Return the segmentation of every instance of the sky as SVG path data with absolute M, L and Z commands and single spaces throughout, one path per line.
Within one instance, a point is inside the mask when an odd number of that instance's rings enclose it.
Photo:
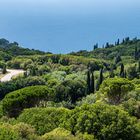
M 15 41 L 25 48 L 32 48 L 55 53 L 68 53 L 73 51 L 86 50 L 93 50 L 93 45 L 97 43 L 101 46 L 107 42 L 113 43 L 119 38 L 121 39 L 128 36 L 132 38 L 136 37 L 140 38 L 140 0 L 0 0 L 0 38 L 5 38 L 12 42 Z

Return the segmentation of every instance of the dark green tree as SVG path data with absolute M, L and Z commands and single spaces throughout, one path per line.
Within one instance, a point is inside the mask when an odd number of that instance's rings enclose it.
M 99 84 L 101 85 L 103 81 L 103 67 L 100 71 Z
M 88 68 L 87 75 L 87 94 L 90 94 L 90 89 L 91 89 L 90 85 L 91 81 L 90 76 L 90 70 Z
M 94 89 L 95 85 L 94 72 L 91 72 L 91 76 L 90 87 L 90 93 L 94 93 L 95 91 L 95 87 Z
M 98 43 L 96 43 L 93 48 L 94 50 L 98 48 Z
M 6 74 L 7 70 L 6 69 L 6 65 L 4 63 L 2 71 L 3 74 Z
M 135 60 L 138 60 L 138 49 L 136 45 L 135 47 L 135 51 L 134 56 Z
M 120 70 L 120 77 L 124 78 L 125 71 L 124 70 L 124 64 L 122 62 Z
M 120 40 L 118 38 L 116 45 L 119 45 L 120 44 Z

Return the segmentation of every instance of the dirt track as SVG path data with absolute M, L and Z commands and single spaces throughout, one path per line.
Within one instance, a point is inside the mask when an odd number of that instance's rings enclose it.
M 1 78 L 0 81 L 3 82 L 10 81 L 14 75 L 15 76 L 16 76 L 25 72 L 22 70 L 17 70 L 11 69 L 7 69 L 7 71 L 8 73 Z

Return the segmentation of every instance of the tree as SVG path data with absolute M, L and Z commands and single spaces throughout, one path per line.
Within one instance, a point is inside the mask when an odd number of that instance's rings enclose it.
M 137 69 L 137 65 L 136 64 L 134 65 L 129 67 L 127 71 L 128 75 L 128 78 L 131 79 L 138 78 L 139 77 Z
M 111 104 L 116 105 L 120 104 L 124 99 L 127 96 L 128 92 L 134 89 L 134 84 L 127 79 L 123 78 L 109 78 L 105 80 L 101 86 L 100 91 L 103 95 L 104 94 L 106 101 L 107 102 Z
M 49 94 L 50 93 L 50 89 L 48 87 L 44 86 L 32 86 L 30 87 L 22 88 L 22 89 L 12 92 L 6 95 L 5 97 L 2 101 L 2 105 L 3 113 L 8 116 L 11 117 L 17 117 L 21 112 L 24 108 L 28 108 L 36 106 L 41 100 L 46 100 L 44 99 L 51 100 L 52 100 L 53 96 L 52 98 L 53 95 Z
M 120 44 L 120 40 L 118 38 L 116 45 L 119 45 Z
M 110 46 L 108 42 L 107 41 L 105 48 L 109 48 Z
M 138 49 L 136 45 L 135 47 L 135 51 L 134 56 L 135 60 L 136 60 L 140 59 L 138 57 Z
M 101 68 L 99 77 L 96 84 L 96 90 L 98 91 L 100 87 L 101 83 L 102 84 L 104 76 L 103 78 L 103 68 Z
M 96 50 L 98 47 L 98 43 L 94 45 L 93 49 Z
M 89 84 L 91 84 L 90 75 L 90 70 L 88 68 L 87 75 L 87 94 L 90 94 L 91 85 Z
M 65 81 L 61 83 L 58 85 L 57 86 L 55 90 L 55 100 L 56 102 L 60 102 L 64 101 L 71 102 L 73 104 L 78 100 L 85 96 L 86 94 L 86 85 L 85 81 L 81 80 L 65 80 Z
M 94 89 L 95 85 L 94 72 L 92 72 L 91 75 L 90 88 L 90 93 L 94 93 L 95 91 L 95 87 Z
M 62 124 L 60 125 L 63 127 L 68 130 L 72 132 L 72 134 L 75 134 L 79 132 L 83 134 L 85 133 L 93 135 L 96 138 L 94 139 L 103 140 L 120 140 L 118 139 L 125 140 L 130 140 L 134 139 L 138 140 L 140 131 L 138 126 L 135 124 L 137 124 L 137 120 L 129 115 L 129 114 L 120 108 L 116 106 L 113 106 L 101 103 L 96 103 L 92 105 L 86 105 L 88 104 L 76 108 L 67 114 L 66 115 Z
M 61 123 L 64 116 L 70 112 L 70 110 L 63 108 L 51 108 L 47 107 L 49 108 L 35 108 L 25 109 L 20 115 L 17 119 L 18 122 L 23 122 L 32 126 L 36 129 L 37 134 L 42 135 L 51 131 L 54 130 L 54 129 L 59 127 L 60 123 Z
M 4 63 L 2 71 L 3 74 L 6 74 L 7 70 L 6 69 L 6 65 Z
M 124 78 L 125 74 L 124 67 L 123 63 L 121 64 L 120 73 L 120 77 Z
M 100 71 L 99 82 L 100 86 L 102 84 L 104 76 L 103 78 L 103 67 Z

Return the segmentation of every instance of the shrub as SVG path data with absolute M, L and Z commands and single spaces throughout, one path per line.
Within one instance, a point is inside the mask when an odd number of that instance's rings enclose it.
M 129 116 L 129 114 L 123 110 L 118 107 L 104 104 L 99 103 L 101 104 L 87 105 L 85 105 L 81 107 L 77 107 L 77 108 L 70 112 L 69 112 L 61 125 L 61 127 L 63 127 L 68 130 L 72 132 L 72 134 L 81 133 L 85 133 L 93 135 L 98 139 L 101 140 L 105 139 L 106 140 L 116 140 L 120 139 L 124 140 L 126 139 L 130 140 L 135 139 L 139 139 L 136 135 L 140 133 L 138 127 L 136 127 L 137 120 L 134 118 Z
M 134 89 L 134 84 L 131 83 L 128 79 L 122 78 L 109 78 L 105 80 L 101 86 L 100 91 L 101 93 L 105 95 L 106 98 L 107 96 L 107 102 L 109 102 L 111 104 L 118 104 L 122 102 L 127 94 L 128 94 L 128 92 Z
M 0 140 L 21 140 L 21 139 L 18 133 L 12 129 L 12 126 L 8 124 L 3 124 L 1 125 L 0 126 Z
M 60 108 L 33 108 L 29 109 L 25 109 L 23 112 L 17 119 L 19 122 L 23 122 L 31 125 L 36 129 L 37 133 L 41 135 L 51 131 L 56 128 L 58 127 L 61 122 L 62 118 L 70 111 L 68 109 Z
M 6 95 L 4 99 L 2 101 L 2 106 L 4 114 L 5 114 L 11 117 L 15 117 L 18 116 L 21 111 L 25 108 L 29 108 L 34 106 L 40 102 L 40 100 L 45 99 L 49 100 L 53 97 L 50 96 L 48 87 L 44 86 L 30 86 L 32 87 L 27 87 L 10 93 Z

